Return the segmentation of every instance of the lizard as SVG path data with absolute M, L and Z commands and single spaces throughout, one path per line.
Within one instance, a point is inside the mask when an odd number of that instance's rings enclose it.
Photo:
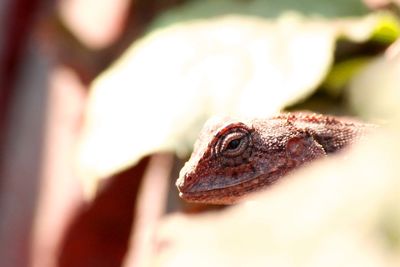
M 343 117 L 338 117 L 313 113 L 296 112 L 294 113 L 281 113 L 269 118 L 257 118 L 242 120 L 229 117 L 221 117 L 213 118 L 206 122 L 197 139 L 192 154 L 181 170 L 176 183 L 180 197 L 189 202 L 212 204 L 233 204 L 238 202 L 250 193 L 264 189 L 275 183 L 281 178 L 302 166 L 313 161 L 342 150 L 355 142 L 367 133 L 374 125 Z

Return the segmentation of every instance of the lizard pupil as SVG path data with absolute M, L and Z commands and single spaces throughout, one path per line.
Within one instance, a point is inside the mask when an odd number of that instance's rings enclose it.
M 238 148 L 241 142 L 241 139 L 235 139 L 231 141 L 228 144 L 227 149 L 230 150 L 234 150 Z

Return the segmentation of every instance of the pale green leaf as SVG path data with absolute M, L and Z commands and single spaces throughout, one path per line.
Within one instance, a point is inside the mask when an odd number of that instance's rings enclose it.
M 91 87 L 84 129 L 77 157 L 79 173 L 86 179 L 105 177 L 132 164 L 146 154 L 163 150 L 173 150 L 180 152 L 190 148 L 205 119 L 216 114 L 242 116 L 267 116 L 310 95 L 321 82 L 330 68 L 336 39 L 340 36 L 355 41 L 364 41 L 370 37 L 380 18 L 379 14 L 359 18 L 330 20 L 320 19 L 309 19 L 290 12 L 274 20 L 245 16 L 227 16 L 206 20 L 200 20 L 177 24 L 151 33 L 135 44 L 110 68 L 96 79 Z

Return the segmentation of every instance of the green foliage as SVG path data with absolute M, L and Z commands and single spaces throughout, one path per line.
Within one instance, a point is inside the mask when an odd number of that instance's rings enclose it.
M 132 45 L 120 59 L 96 79 L 91 88 L 85 128 L 78 156 L 79 171 L 86 177 L 93 178 L 105 177 L 131 165 L 146 154 L 172 149 L 178 153 L 189 151 L 204 121 L 212 115 L 251 116 L 269 116 L 310 97 L 325 81 L 324 86 L 335 98 L 367 62 L 365 55 L 350 56 L 334 66 L 337 39 L 355 43 L 364 43 L 371 40 L 387 45 L 399 36 L 400 28 L 397 20 L 391 14 L 377 13 L 365 15 L 367 11 L 359 0 L 321 1 L 314 0 L 290 1 L 247 1 L 191 1 L 162 15 L 154 21 L 153 30 Z M 352 88 L 364 88 L 363 82 L 357 82 Z M 365 110 L 362 105 L 354 104 L 356 110 Z M 234 13 L 239 15 L 220 16 Z
M 177 8 L 172 9 L 166 12 L 154 22 L 153 27 L 156 28 L 166 26 L 175 23 L 194 19 L 207 18 L 224 15 L 234 14 L 260 16 L 266 18 L 276 18 L 286 12 L 293 11 L 308 16 L 313 16 L 330 18 L 341 17 L 359 16 L 367 14 L 368 10 L 360 0 L 279 0 L 192 0 Z

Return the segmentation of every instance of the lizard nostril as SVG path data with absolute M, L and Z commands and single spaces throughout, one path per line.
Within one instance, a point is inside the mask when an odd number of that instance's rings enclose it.
M 183 193 L 187 193 L 191 191 L 193 187 L 196 183 L 197 179 L 196 180 L 193 172 L 188 172 L 180 176 L 176 183 L 177 189 L 178 187 L 179 192 Z

